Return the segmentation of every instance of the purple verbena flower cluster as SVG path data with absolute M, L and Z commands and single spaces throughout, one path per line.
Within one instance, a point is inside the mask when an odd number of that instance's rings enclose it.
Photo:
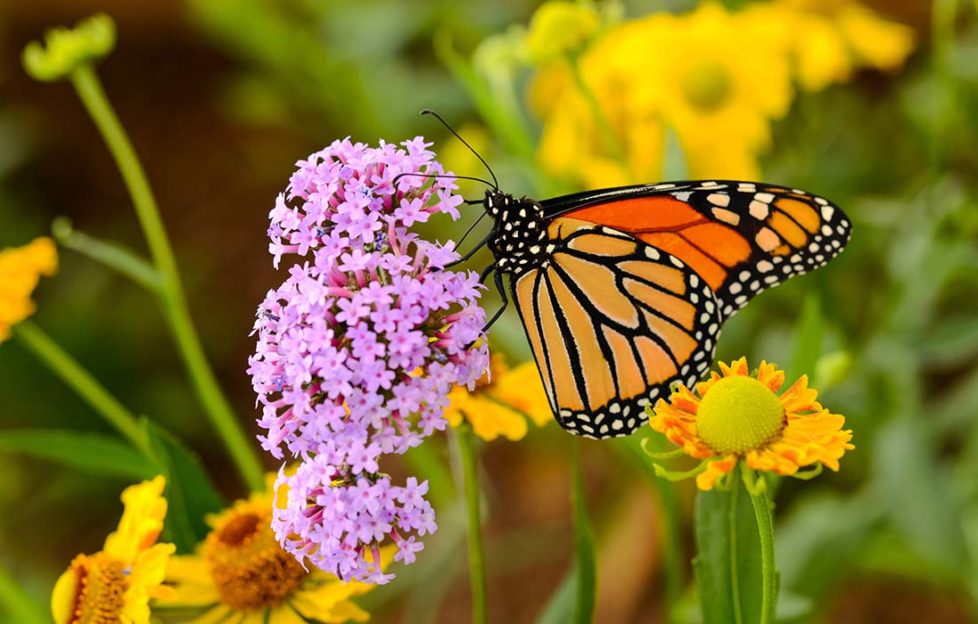
M 460 202 L 451 179 L 429 177 L 444 172 L 420 137 L 397 146 L 383 143 L 377 149 L 343 139 L 301 161 L 270 214 L 270 250 L 277 266 L 285 254 L 298 256 L 282 286 L 268 293 L 258 312 L 256 353 L 249 359 L 249 372 L 264 413 L 258 423 L 267 433 L 259 437 L 265 449 L 281 460 L 286 452 L 303 463 L 292 473 L 281 469 L 277 486 L 288 488 L 288 506 L 275 509 L 273 527 L 285 550 L 341 578 L 385 582 L 390 579 L 377 566 L 379 547 L 389 541 L 398 545 L 398 559 L 410 564 L 423 545 L 414 538 L 435 530 L 434 511 L 424 497 L 428 485 L 410 478 L 405 486 L 394 486 L 378 465 L 383 454 L 401 454 L 447 424 L 442 415 L 453 385 L 473 385 L 488 365 L 488 349 L 478 340 L 486 317 L 477 304 L 481 289 L 477 274 L 444 269 L 458 257 L 453 246 L 424 241 L 408 229 L 438 212 L 456 217 Z

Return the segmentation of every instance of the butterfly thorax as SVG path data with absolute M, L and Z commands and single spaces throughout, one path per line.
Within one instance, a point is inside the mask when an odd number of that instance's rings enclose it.
M 516 198 L 511 195 L 496 191 L 487 191 L 484 202 L 485 210 L 495 221 L 493 232 L 488 242 L 488 246 L 496 258 L 496 268 L 501 272 L 518 274 L 536 267 L 543 263 L 552 252 L 554 247 L 548 239 L 542 205 L 526 197 Z

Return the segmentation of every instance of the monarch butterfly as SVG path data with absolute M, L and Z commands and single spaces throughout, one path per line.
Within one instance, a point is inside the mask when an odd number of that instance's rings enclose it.
M 517 307 L 557 423 L 572 433 L 595 439 L 630 435 L 644 422 L 644 407 L 669 391 L 676 380 L 691 387 L 710 367 L 721 325 L 753 297 L 791 277 L 821 267 L 841 252 L 850 237 L 851 225 L 844 213 L 827 199 L 797 189 L 761 183 L 722 180 L 671 182 L 588 191 L 540 201 L 501 192 L 490 168 L 494 183 L 480 202 L 494 223 L 490 233 L 463 260 L 485 243 L 496 258 L 483 273 L 483 281 L 493 272 L 504 305 L 488 322 L 489 328 L 509 303 L 502 276 L 510 275 L 510 295 Z

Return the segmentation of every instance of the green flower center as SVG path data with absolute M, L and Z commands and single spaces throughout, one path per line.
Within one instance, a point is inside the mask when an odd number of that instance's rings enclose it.
M 770 389 L 752 377 L 734 376 L 721 379 L 712 386 L 703 398 L 698 409 L 696 421 L 698 435 L 711 449 L 720 454 L 741 453 L 761 447 L 779 434 L 783 430 L 785 414 L 780 400 Z
M 692 66 L 685 74 L 681 81 L 681 87 L 684 95 L 693 107 L 703 112 L 712 112 L 724 105 L 728 99 L 733 87 L 733 80 L 727 68 L 721 63 L 714 61 L 700 61 Z

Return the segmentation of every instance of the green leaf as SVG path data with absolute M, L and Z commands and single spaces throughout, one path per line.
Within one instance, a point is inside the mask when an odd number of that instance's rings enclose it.
M 786 376 L 787 380 L 793 380 L 807 374 L 810 379 L 810 383 L 813 387 L 818 381 L 815 377 L 823 339 L 825 322 L 821 309 L 819 296 L 811 291 L 805 298 L 801 314 L 795 329 L 794 343 L 790 365 Z
M 877 496 L 867 488 L 846 498 L 837 495 L 812 494 L 797 501 L 792 507 L 792 513 L 783 520 L 776 536 L 777 552 L 782 582 L 785 590 L 819 600 L 847 577 L 845 572 L 859 560 L 861 548 L 883 516 L 883 509 Z
M 130 445 L 113 436 L 67 430 L 43 429 L 25 429 L 21 430 L 7 430 L 0 433 L 0 451 L 25 454 L 54 461 L 74 470 L 98 476 L 118 477 L 131 481 L 140 481 L 151 478 L 159 472 L 159 468 Z
M 733 488 L 728 492 L 713 490 L 698 493 L 695 510 L 695 528 L 697 551 L 694 567 L 704 624 L 750 624 L 760 621 L 762 586 L 760 548 L 757 525 L 750 497 L 739 478 L 733 478 Z
M 190 553 L 209 531 L 204 516 L 219 511 L 227 504 L 216 490 L 195 453 L 186 447 L 179 439 L 147 419 L 143 419 L 153 452 L 157 457 L 167 481 L 166 497 L 168 502 L 168 512 L 164 527 L 164 536 L 166 540 L 176 544 L 178 553 Z
M 434 38 L 434 50 L 437 57 L 446 67 L 459 84 L 467 91 L 477 110 L 493 131 L 504 143 L 512 154 L 527 159 L 533 159 L 534 148 L 522 121 L 514 111 L 508 111 L 500 106 L 488 84 L 475 70 L 471 63 L 455 50 L 451 38 L 446 31 L 437 32 Z
M 577 590 L 579 573 L 576 564 L 570 570 L 551 597 L 537 621 L 537 624 L 562 624 L 573 621 L 577 596 Z

